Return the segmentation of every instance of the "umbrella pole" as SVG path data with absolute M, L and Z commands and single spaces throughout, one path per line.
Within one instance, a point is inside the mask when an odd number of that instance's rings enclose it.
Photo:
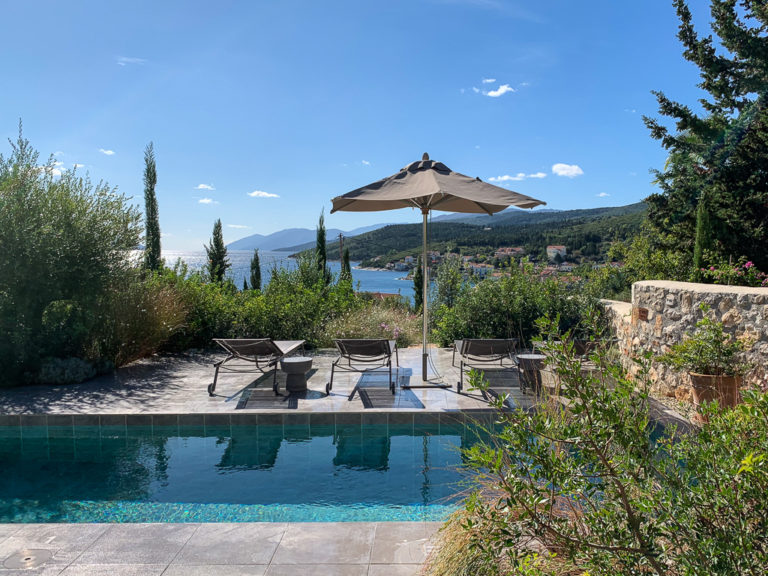
M 422 378 L 423 382 L 427 382 L 428 348 L 428 290 L 429 284 L 428 275 L 429 267 L 427 261 L 427 224 L 428 208 L 422 208 L 423 220 L 423 247 L 422 254 L 423 276 L 423 344 L 422 367 Z

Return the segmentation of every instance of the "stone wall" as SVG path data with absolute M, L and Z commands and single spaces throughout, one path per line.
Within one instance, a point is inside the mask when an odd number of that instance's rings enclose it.
M 756 341 L 746 359 L 757 366 L 747 379 L 747 383 L 768 387 L 768 288 L 752 288 L 666 281 L 643 281 L 634 284 L 632 290 L 632 303 L 605 301 L 612 314 L 614 326 L 625 361 L 630 365 L 630 358 L 648 349 L 656 356 L 668 351 L 670 345 L 680 341 L 685 333 L 694 331 L 697 321 L 702 318 L 700 303 L 707 303 L 710 307 L 709 315 L 714 319 L 723 322 L 726 331 L 738 338 L 749 338 Z M 651 373 L 657 393 L 684 400 L 690 398 L 690 382 L 687 374 L 677 372 L 654 361 Z

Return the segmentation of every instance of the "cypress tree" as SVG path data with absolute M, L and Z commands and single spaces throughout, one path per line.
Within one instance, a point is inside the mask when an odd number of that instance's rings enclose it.
M 351 267 L 350 260 L 349 249 L 345 247 L 343 254 L 341 268 L 340 280 L 351 281 L 352 279 Z
M 163 264 L 161 254 L 161 245 L 158 207 L 155 190 L 157 179 L 154 151 L 152 141 L 145 147 L 144 160 L 145 158 L 144 180 L 145 218 L 145 236 L 144 267 L 148 270 L 154 271 L 162 269 Z
M 247 280 L 244 276 L 243 280 L 243 284 L 242 291 L 246 291 L 249 289 Z
M 214 225 L 212 238 L 210 244 L 205 247 L 207 255 L 207 269 L 208 275 L 211 281 L 220 283 L 224 281 L 225 274 L 230 265 L 227 255 L 227 250 L 224 244 L 222 230 L 221 220 L 219 218 Z
M 316 243 L 316 248 L 315 252 L 318 271 L 322 274 L 322 278 L 327 285 L 330 281 L 330 274 L 327 268 L 326 230 L 324 222 L 324 210 L 320 216 L 317 228 Z
M 261 273 L 259 253 L 258 249 L 255 249 L 251 260 L 250 267 L 250 277 L 251 289 L 256 290 L 261 290 Z
M 418 312 L 422 309 L 423 303 L 423 283 L 424 279 L 421 258 L 420 256 L 417 260 L 417 264 L 413 274 L 414 292 L 414 309 Z
M 703 266 L 704 251 L 711 248 L 711 228 L 705 198 L 703 195 L 699 201 L 696 216 L 696 225 L 693 264 L 693 280 L 697 281 L 701 280 L 701 269 Z

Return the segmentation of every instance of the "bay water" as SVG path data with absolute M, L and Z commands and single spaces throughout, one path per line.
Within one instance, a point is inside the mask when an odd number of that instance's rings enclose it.
M 412 301 L 413 297 L 413 281 L 405 279 L 406 272 L 400 271 L 361 269 L 356 267 L 359 263 L 351 261 L 352 269 L 353 285 L 357 291 L 376 292 L 398 294 Z M 242 287 L 244 279 L 250 278 L 250 264 L 253 254 L 252 250 L 228 250 L 228 256 L 231 266 L 227 274 L 238 288 Z M 274 266 L 291 269 L 295 267 L 295 260 L 289 257 L 288 252 L 264 251 L 259 251 L 262 281 L 263 286 L 268 283 Z M 186 263 L 190 271 L 197 271 L 203 269 L 207 260 L 206 251 L 183 251 L 163 250 L 163 257 L 167 266 L 173 266 L 178 258 Z M 341 266 L 340 261 L 329 261 L 328 266 L 333 274 L 337 277 L 340 272 Z

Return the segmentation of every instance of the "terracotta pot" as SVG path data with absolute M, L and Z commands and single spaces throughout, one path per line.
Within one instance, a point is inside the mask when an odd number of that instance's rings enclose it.
M 691 372 L 689 374 L 692 383 L 694 404 L 698 410 L 701 405 L 706 402 L 711 402 L 716 400 L 721 408 L 728 408 L 736 406 L 739 402 L 739 389 L 743 380 L 742 376 L 714 375 L 699 374 Z M 699 421 L 703 422 L 707 419 L 698 413 Z

